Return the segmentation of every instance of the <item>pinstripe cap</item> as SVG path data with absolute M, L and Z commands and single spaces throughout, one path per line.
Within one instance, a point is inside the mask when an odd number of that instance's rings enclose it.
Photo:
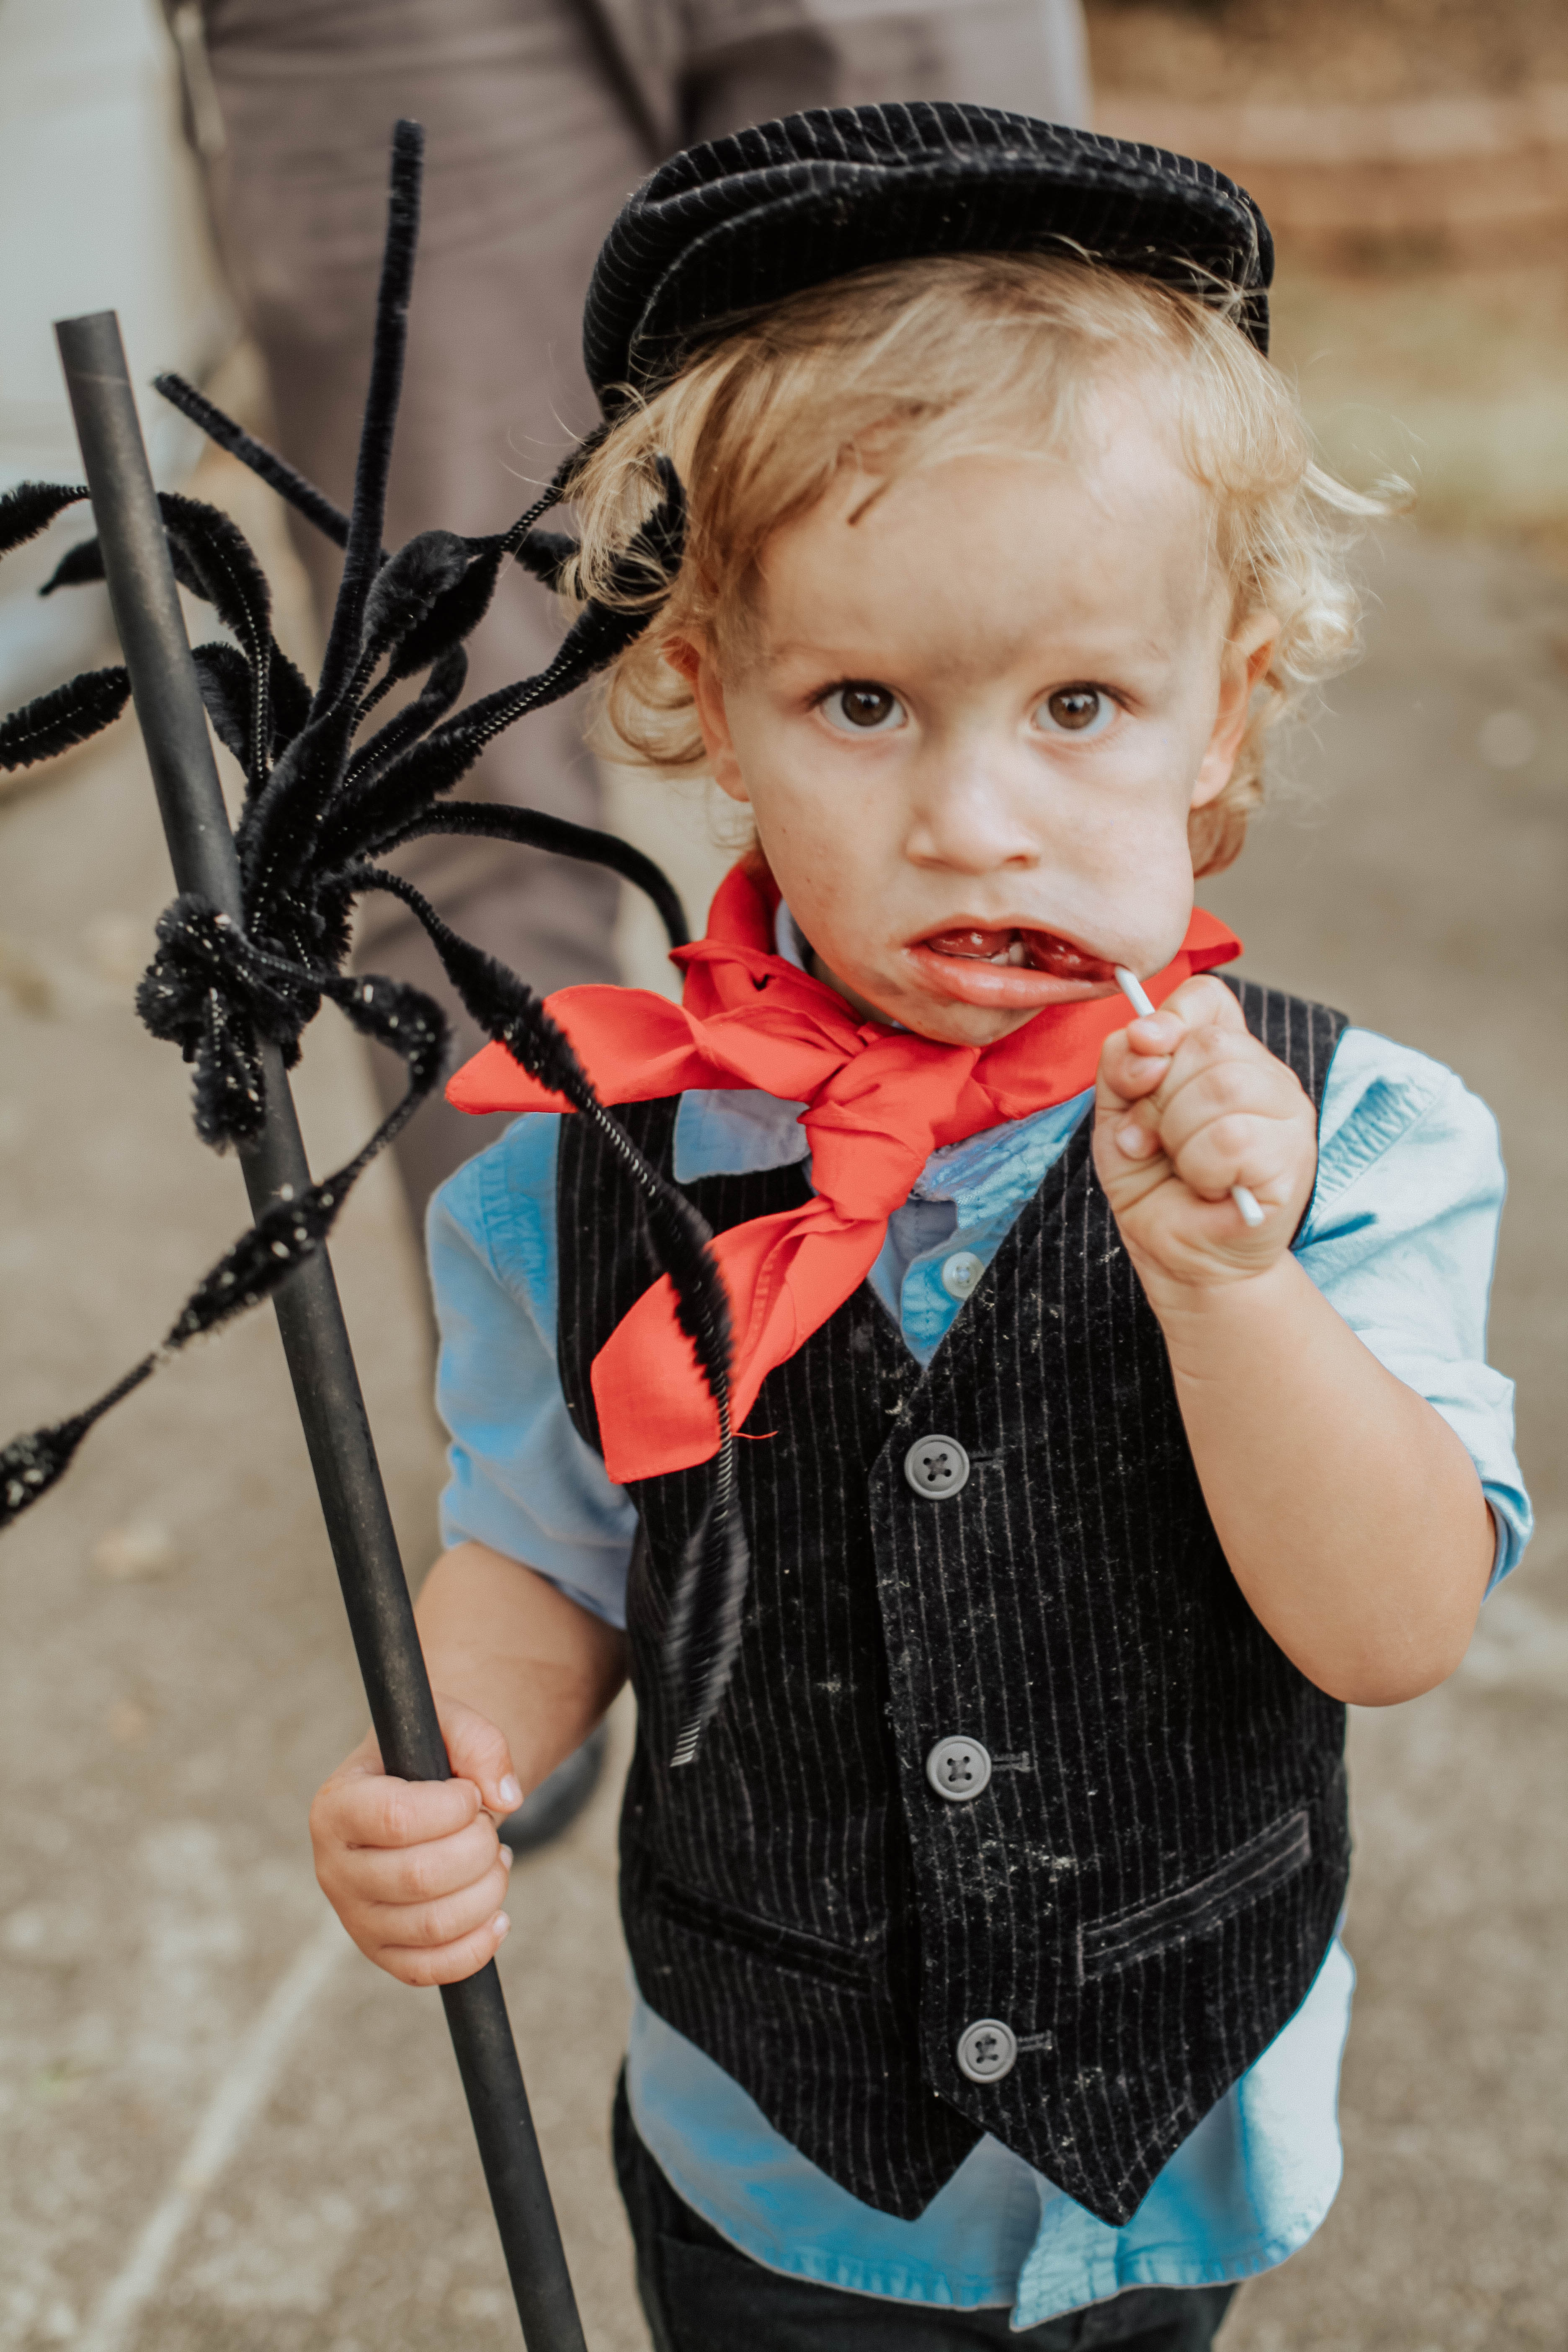
M 691 346 L 743 314 L 861 268 L 933 254 L 1081 249 L 1101 262 L 1212 296 L 1216 286 L 1247 294 L 1239 321 L 1259 350 L 1267 352 L 1273 241 L 1253 199 L 1210 165 L 1156 149 L 972 104 L 916 102 L 814 110 L 754 127 L 674 156 L 628 199 L 601 249 L 588 293 L 584 332 L 584 364 L 607 414 L 616 412 L 617 385 L 646 389 L 674 371 Z

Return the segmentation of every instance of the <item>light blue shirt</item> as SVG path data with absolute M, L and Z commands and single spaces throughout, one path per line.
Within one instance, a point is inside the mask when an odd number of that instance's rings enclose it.
M 992 2138 L 984 2139 L 916 2221 L 880 2215 L 832 2181 L 784 2140 L 731 2077 L 637 1998 L 627 2060 L 628 2094 L 638 2131 L 679 2194 L 736 2246 L 770 2268 L 854 2292 L 945 2307 L 1009 2306 L 1020 2330 L 1136 2284 L 1189 2285 L 1241 2279 L 1282 2261 L 1319 2226 L 1341 2179 L 1336 2089 L 1354 1978 L 1336 1938 L 1300 2011 L 1170 2160 L 1131 2221 L 1119 2231 L 1099 2221 Z M 1321 1103 L 1318 1185 L 1294 1251 L 1310 1277 L 1375 1356 L 1451 1423 L 1470 1453 L 1498 1525 L 1494 1583 L 1521 1555 L 1531 1520 L 1512 1448 L 1512 1384 L 1484 1362 L 1487 1298 L 1504 1184 L 1494 1121 L 1451 1072 L 1419 1055 L 1353 1028 L 1341 1040 Z M 441 1520 L 447 1545 L 474 1538 L 539 1570 L 594 1612 L 621 1625 L 636 1510 L 569 1421 L 556 1370 L 555 1171 L 559 1120 L 529 1116 L 440 1189 L 430 1210 L 430 1255 L 442 1339 L 437 1401 L 454 1439 Z M 929 1363 L 977 1276 L 1092 1106 L 1087 1095 L 933 1153 L 890 1229 L 870 1278 L 919 1361 Z M 806 1158 L 797 1106 L 740 1091 L 684 1096 L 674 1134 L 677 1180 L 771 1168 Z

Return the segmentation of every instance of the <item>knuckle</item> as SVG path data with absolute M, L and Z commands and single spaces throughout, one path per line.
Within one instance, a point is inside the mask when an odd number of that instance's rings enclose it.
M 1212 1123 L 1207 1131 L 1207 1141 L 1216 1155 L 1226 1160 L 1239 1158 L 1254 1140 L 1255 1121 L 1239 1115 L 1221 1116 Z
M 1205 1025 L 1226 1017 L 1234 1002 L 1229 991 L 1212 974 L 1192 976 L 1176 992 L 1171 1003 L 1179 1008 L 1182 1018 L 1190 1024 Z
M 401 1916 L 395 1924 L 398 1937 L 411 1947 L 422 1949 L 437 1947 L 447 1942 L 456 1931 L 456 1927 L 439 1901 L 400 1905 Z
M 411 1941 L 426 1940 L 417 1930 L 426 1908 L 425 1900 L 405 1873 L 400 1871 L 379 1880 L 366 1900 L 384 1915 L 392 1915 L 398 1936 Z
M 408 1847 L 423 1845 L 448 1835 L 456 1825 L 451 1819 L 450 1783 L 407 1783 L 390 1781 L 383 1812 L 388 1843 Z
M 318 1792 L 311 1804 L 308 1818 L 310 1833 L 313 1845 L 319 1852 L 342 1843 L 347 1824 L 341 1791 L 324 1789 Z
M 1194 1059 L 1201 1064 L 1211 1080 L 1225 1073 L 1245 1074 L 1251 1058 L 1246 1049 L 1249 1040 L 1215 1024 L 1207 1024 L 1192 1032 L 1191 1045 Z
M 406 1900 L 420 1903 L 431 1901 L 445 1892 L 444 1874 L 440 1865 L 440 1848 L 423 1846 L 409 1850 L 401 1875 L 401 1891 Z
M 380 1809 L 381 1825 L 386 1843 L 395 1846 L 413 1843 L 417 1835 L 413 1790 L 395 1783 L 388 1786 L 384 1794 Z
M 506 1741 L 499 1727 L 486 1717 L 472 1714 L 468 1719 L 464 1745 L 469 1754 L 490 1759 L 505 1749 Z
M 437 1943 L 455 1943 L 458 1936 L 469 1936 L 494 1910 L 496 1903 L 488 1873 L 473 1886 L 464 1886 L 460 1894 L 447 1895 L 430 1907 L 430 1916 L 437 1927 Z
M 376 1934 L 373 1924 L 357 1906 L 351 1904 L 334 1906 L 340 1927 L 359 1951 L 378 1966 L 382 1964 L 381 1938 Z
M 482 1874 L 488 1866 L 492 1841 L 476 1835 L 473 1825 L 408 1851 L 406 1882 L 411 1899 L 433 1903 L 458 1898 L 465 1885 Z
M 1211 1064 L 1205 1076 L 1205 1094 L 1209 1102 L 1221 1113 L 1234 1113 L 1248 1106 L 1256 1091 L 1254 1076 L 1245 1066 L 1233 1059 L 1215 1058 Z

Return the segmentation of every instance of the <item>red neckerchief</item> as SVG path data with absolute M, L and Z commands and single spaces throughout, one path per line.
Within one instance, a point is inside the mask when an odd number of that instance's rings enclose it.
M 933 1150 L 1068 1099 L 1094 1084 L 1102 1043 L 1130 1017 L 1119 996 L 1047 1008 L 1004 1039 L 985 1048 L 943 1044 L 857 1016 L 837 992 L 773 951 L 776 887 L 740 865 L 716 893 L 706 938 L 674 953 L 686 976 L 681 1005 L 651 992 L 597 984 L 565 989 L 546 1004 L 607 1104 L 660 1098 L 693 1089 L 756 1089 L 784 1101 L 802 1101 L 815 1197 L 798 1209 L 752 1220 L 718 1235 L 713 1246 L 730 1297 L 734 1335 L 732 1421 L 741 1429 L 768 1371 L 787 1360 L 860 1285 L 880 1252 L 888 1226 Z M 640 1297 L 595 1357 L 592 1371 L 606 1470 L 620 1484 L 689 1467 L 715 1454 L 720 1436 L 714 1405 L 676 1316 L 674 1286 L 665 1276 Z M 491 1043 L 453 1076 L 446 1093 L 455 1107 L 476 1114 L 571 1108 Z M 1233 960 L 1241 945 L 1213 916 L 1197 909 L 1175 959 L 1144 985 L 1158 1004 L 1189 976 Z

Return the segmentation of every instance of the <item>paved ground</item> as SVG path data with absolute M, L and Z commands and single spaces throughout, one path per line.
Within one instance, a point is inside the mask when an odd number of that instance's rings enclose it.
M 437 2004 L 374 1976 L 324 1924 L 303 1836 L 309 1791 L 357 1733 L 362 1706 L 273 1331 L 263 1317 L 166 1372 L 97 1433 L 67 1486 L 0 1548 L 5 1811 L 0 1816 L 1 2352 L 409 2352 L 518 2340 Z M 1394 534 L 1380 562 L 1370 655 L 1299 761 L 1300 789 L 1213 898 L 1253 945 L 1252 967 L 1452 1061 L 1500 1109 L 1515 1180 L 1494 1316 L 1494 1355 L 1521 1382 L 1524 1449 L 1543 1524 L 1526 1577 L 1492 1605 L 1470 1662 L 1447 1690 L 1354 1727 L 1360 1853 L 1349 1934 L 1363 1981 L 1345 2084 L 1347 2184 L 1318 2242 L 1238 2305 L 1226 2352 L 1556 2352 L 1568 2330 L 1568 2242 L 1561 2229 L 1568 2104 L 1563 1774 L 1568 1738 L 1568 1509 L 1554 1438 L 1563 1412 L 1563 840 L 1568 764 L 1568 589 L 1522 562 Z M 181 1066 L 136 1027 L 127 995 L 167 879 L 139 752 L 127 733 L 45 789 L 0 808 L 0 1261 L 6 1307 L 0 1429 L 74 1407 L 139 1353 L 238 1222 L 239 1179 L 191 1139 Z M 595 2352 L 644 2347 L 604 2138 L 625 2005 L 607 1791 L 564 1850 L 521 1866 L 503 1970 Z M 377 1170 L 350 1211 L 337 1259 L 410 1566 L 428 1557 L 438 1471 L 413 1265 L 390 1181 Z M 370 1107 L 352 1046 L 322 1020 L 299 1087 L 316 1165 L 358 1140 Z M 641 795 L 638 825 L 668 844 L 675 820 Z M 715 863 L 698 839 L 678 853 L 689 882 Z

